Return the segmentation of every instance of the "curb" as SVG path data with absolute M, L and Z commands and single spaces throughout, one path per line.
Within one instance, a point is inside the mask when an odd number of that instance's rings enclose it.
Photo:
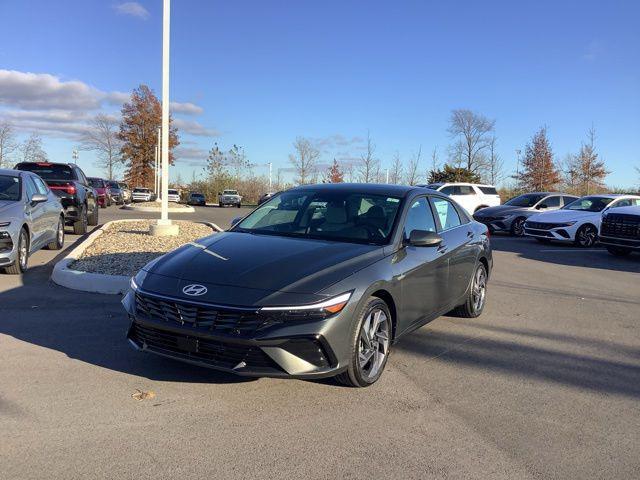
M 126 210 L 143 212 L 160 213 L 162 209 L 150 207 L 141 207 L 133 206 L 133 203 L 128 205 L 124 205 L 119 208 Z M 196 212 L 194 208 L 190 206 L 184 206 L 179 208 L 173 207 L 168 207 L 168 212 L 175 213 L 191 213 Z
M 116 222 L 131 222 L 140 221 L 140 219 L 123 219 L 108 222 L 92 232 L 82 243 L 75 248 L 62 259 L 55 264 L 51 277 L 51 280 L 58 285 L 71 289 L 95 293 L 110 294 L 123 294 L 128 291 L 131 277 L 122 275 L 111 275 L 79 271 L 68 268 L 72 263 L 81 257 L 85 250 L 105 231 L 104 229 Z M 216 232 L 223 231 L 216 224 L 209 222 L 195 222 L 204 224 L 212 228 Z

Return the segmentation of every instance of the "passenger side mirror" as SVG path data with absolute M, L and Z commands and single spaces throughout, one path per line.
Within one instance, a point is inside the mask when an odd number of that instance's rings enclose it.
M 546 209 L 549 207 L 545 204 L 541 204 L 537 206 L 536 209 L 540 210 L 541 209 Z
M 31 204 L 34 205 L 38 204 L 39 203 L 43 203 L 47 201 L 48 199 L 49 198 L 45 195 L 41 194 L 34 194 L 31 198 Z
M 233 218 L 230 223 L 231 227 L 235 226 L 236 224 L 240 222 L 243 218 L 242 216 L 238 216 L 234 218 Z
M 437 233 L 423 230 L 412 230 L 410 234 L 409 240 L 409 244 L 418 247 L 428 247 L 437 246 L 441 244 L 443 240 L 441 236 Z

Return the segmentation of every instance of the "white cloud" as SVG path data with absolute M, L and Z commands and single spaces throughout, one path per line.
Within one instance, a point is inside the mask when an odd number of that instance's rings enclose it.
M 147 9 L 137 2 L 124 2 L 113 6 L 117 13 L 131 16 L 146 20 L 150 15 Z
M 173 113 L 176 113 L 188 115 L 199 115 L 203 113 L 203 108 L 190 102 L 170 102 L 170 108 Z
M 178 128 L 178 130 L 191 135 L 199 136 L 216 137 L 221 136 L 221 132 L 214 129 L 204 127 L 203 125 L 196 121 L 186 120 L 177 118 L 173 120 L 173 124 Z

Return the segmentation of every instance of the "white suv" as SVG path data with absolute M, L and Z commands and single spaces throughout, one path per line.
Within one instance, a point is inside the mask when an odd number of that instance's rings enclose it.
M 432 183 L 434 184 L 420 185 L 420 186 L 436 190 L 449 196 L 464 208 L 472 215 L 479 210 L 483 208 L 497 206 L 501 204 L 501 200 L 495 187 L 490 185 L 465 183 Z
M 178 190 L 174 189 L 168 189 L 168 195 L 167 197 L 169 202 L 173 202 L 178 203 L 180 202 L 180 195 Z

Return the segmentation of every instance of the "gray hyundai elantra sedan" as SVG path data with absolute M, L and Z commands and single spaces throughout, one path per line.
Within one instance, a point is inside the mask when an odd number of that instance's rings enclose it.
M 336 377 L 344 384 L 361 387 L 374 383 L 384 370 L 392 345 L 405 335 L 450 310 L 463 317 L 476 317 L 483 312 L 492 257 L 487 227 L 472 220 L 462 208 L 446 196 L 425 188 L 393 185 L 350 184 L 300 186 L 278 194 L 239 221 L 230 230 L 187 244 L 149 263 L 133 279 L 123 303 L 131 321 L 127 337 L 132 345 L 140 350 L 241 375 L 306 378 Z

